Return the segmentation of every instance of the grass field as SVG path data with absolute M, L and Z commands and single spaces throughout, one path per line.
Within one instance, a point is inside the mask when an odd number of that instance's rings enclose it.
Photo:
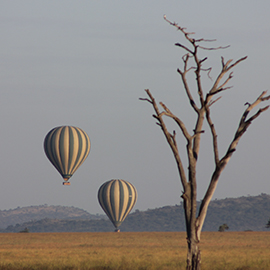
M 142 270 L 146 269 L 157 270 L 185 269 L 186 249 L 185 232 L 164 232 L 126 233 L 122 232 L 120 233 L 20 233 L 0 234 L 0 269 L 14 270 L 35 269 L 41 270 L 46 269 L 87 269 L 110 270 L 114 269 L 123 270 Z M 201 241 L 202 257 L 202 270 L 209 270 L 270 270 L 270 232 L 203 232 Z

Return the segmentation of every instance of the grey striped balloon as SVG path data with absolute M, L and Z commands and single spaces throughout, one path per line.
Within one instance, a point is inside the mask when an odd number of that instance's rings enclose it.
M 61 126 L 53 129 L 47 134 L 44 140 L 44 150 L 49 160 L 62 176 L 65 181 L 68 181 L 69 179 L 86 159 L 90 151 L 90 141 L 88 135 L 81 129 L 76 127 L 70 126 Z
M 116 228 L 118 228 L 135 205 L 137 198 L 137 192 L 135 187 L 130 183 L 126 181 L 118 179 L 118 180 L 114 179 L 104 183 L 98 190 L 98 199 L 100 204 L 102 208 Z

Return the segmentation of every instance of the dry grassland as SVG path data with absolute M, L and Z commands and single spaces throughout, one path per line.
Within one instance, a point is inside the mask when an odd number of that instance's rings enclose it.
M 0 234 L 0 269 L 14 270 L 49 269 L 86 269 L 111 270 L 115 269 L 120 270 L 158 270 L 185 269 L 186 249 L 185 232 L 150 232 L 140 233 L 136 233 L 22 233 Z M 266 270 L 270 269 L 270 232 L 203 232 L 201 241 L 202 259 L 202 269 L 221 270 Z

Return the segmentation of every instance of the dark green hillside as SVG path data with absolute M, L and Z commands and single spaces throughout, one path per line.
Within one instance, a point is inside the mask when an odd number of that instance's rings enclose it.
M 228 198 L 220 200 L 215 200 L 210 203 L 205 223 L 203 227 L 203 231 L 217 231 L 220 225 L 226 223 L 231 231 L 242 231 L 246 230 L 263 231 L 270 230 L 265 228 L 266 223 L 270 217 L 270 195 L 262 194 L 261 195 L 235 198 Z M 184 214 L 182 205 L 178 205 L 174 206 L 168 206 L 143 212 L 137 211 L 128 216 L 128 217 L 121 227 L 122 231 L 185 231 L 185 225 Z M 199 208 L 200 203 L 198 203 Z
M 215 200 L 210 203 L 208 213 L 203 230 L 208 231 L 212 231 L 216 229 L 224 223 L 228 224 L 231 231 L 242 231 L 247 230 L 262 231 L 266 231 L 265 225 L 270 217 L 270 195 L 262 194 L 258 196 L 253 196 L 234 198 L 228 198 L 221 200 Z
M 121 231 L 184 231 L 185 229 L 184 213 L 183 212 L 182 206 L 176 205 L 174 206 L 166 206 L 161 208 L 151 209 L 144 211 L 139 211 L 137 210 L 133 213 L 129 215 L 125 221 L 121 226 Z
M 33 220 L 38 220 L 46 218 L 55 219 L 100 219 L 100 216 L 96 215 L 90 215 L 87 211 L 74 207 L 58 206 L 38 205 L 40 206 L 18 207 L 16 209 L 4 210 L 0 210 L 0 228 L 5 228 L 9 225 L 19 224 Z
M 234 231 L 242 231 L 246 230 L 263 231 L 270 230 L 264 228 L 270 217 L 270 195 L 262 194 L 261 195 L 236 198 L 228 198 L 220 200 L 215 200 L 210 203 L 208 212 L 203 229 L 203 231 L 218 231 L 219 226 L 225 223 L 229 226 L 229 230 Z M 18 232 L 27 227 L 30 232 L 94 232 L 113 231 L 114 227 L 108 219 L 103 216 L 94 216 L 95 220 L 89 218 L 80 218 L 79 215 L 74 215 L 74 218 L 48 218 L 46 213 L 39 221 L 36 217 L 34 221 L 23 222 L 17 225 L 12 224 L 5 229 L 1 230 L 3 232 Z M 184 215 L 182 205 L 176 205 L 174 206 L 166 206 L 161 208 L 151 209 L 144 211 L 137 210 L 129 215 L 120 227 L 121 231 L 185 231 L 185 226 Z M 42 216 L 42 210 L 38 216 Z M 80 210 L 85 212 L 89 215 L 85 210 Z
M 15 226 L 11 225 L 1 232 L 19 232 L 23 231 L 27 228 L 29 232 L 89 232 L 95 232 L 112 231 L 112 226 L 108 220 L 101 219 L 99 220 L 67 220 L 55 219 L 45 218 L 45 219 L 34 221 L 26 222 L 22 224 L 16 224 Z

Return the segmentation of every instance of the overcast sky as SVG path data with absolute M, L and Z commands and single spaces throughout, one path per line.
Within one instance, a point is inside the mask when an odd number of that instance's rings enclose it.
M 59 205 L 80 207 L 93 214 L 103 212 L 97 201 L 97 189 L 106 181 L 112 179 L 123 179 L 132 183 L 138 190 L 138 201 L 134 208 L 139 210 L 179 204 L 182 189 L 173 156 L 160 129 L 152 118 L 153 110 L 149 103 L 138 100 L 146 96 L 144 89 L 149 88 L 158 101 L 162 101 L 185 122 L 190 131 L 194 128 L 195 114 L 190 108 L 177 71 L 182 65 L 181 58 L 184 52 L 173 44 L 184 41 L 182 34 L 163 20 L 163 15 L 196 33 L 197 38 L 218 39 L 212 46 L 231 45 L 230 49 L 215 51 L 203 51 L 201 55 L 210 57 L 205 67 L 213 66 L 212 77 L 220 71 L 220 57 L 237 59 L 248 54 L 248 59 L 234 69 L 234 78 L 229 83 L 235 87 L 222 94 L 222 99 L 213 106 L 212 113 L 219 137 L 220 155 L 224 154 L 234 134 L 246 102 L 252 102 L 264 90 L 269 89 L 270 55 L 269 51 L 270 35 L 269 1 L 209 0 L 200 1 L 160 0 L 113 1 L 103 0 L 79 1 L 59 0 L 55 1 L 27 0 L 0 0 L 0 34 L 1 38 L 0 61 L 0 85 L 1 89 L 0 108 L 0 177 L 0 210 L 33 205 Z M 270 109 L 253 123 L 238 145 L 237 149 L 221 177 L 214 198 L 234 197 L 270 193 L 270 179 L 269 127 Z M 45 156 L 43 149 L 43 139 L 51 129 L 63 125 L 79 126 L 90 136 L 91 150 L 87 159 L 70 180 L 71 186 L 63 186 L 61 177 Z M 213 161 L 210 134 L 205 125 L 206 132 L 202 136 L 202 149 L 198 166 L 198 200 L 202 199 L 213 169 Z M 182 134 L 170 123 L 169 128 L 176 129 L 183 158 L 185 160 L 185 141 L 180 139 Z M 205 92 L 212 82 L 206 77 L 205 81 Z

